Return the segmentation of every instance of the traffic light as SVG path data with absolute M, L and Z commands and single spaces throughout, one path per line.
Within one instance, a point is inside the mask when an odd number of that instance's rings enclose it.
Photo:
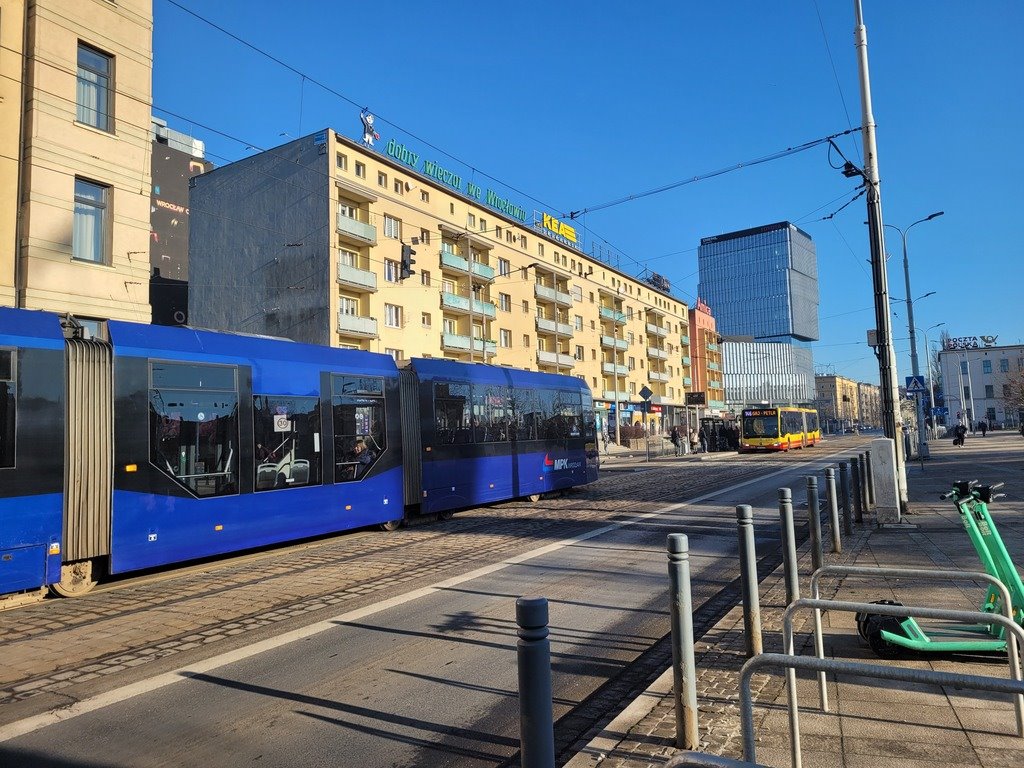
M 403 280 L 415 274 L 415 270 L 412 269 L 411 265 L 416 263 L 412 257 L 416 253 L 410 245 L 403 244 L 401 249 L 400 278 Z

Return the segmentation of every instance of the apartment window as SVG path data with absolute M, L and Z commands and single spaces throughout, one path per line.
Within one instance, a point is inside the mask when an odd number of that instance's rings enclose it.
M 366 167 L 364 163 L 356 161 L 355 166 L 355 175 L 360 178 L 365 178 L 366 174 Z
M 538 255 L 540 256 L 544 256 L 544 244 L 539 242 L 538 245 Z
M 431 314 L 424 311 L 421 315 L 421 323 L 422 327 L 426 328 L 430 328 L 432 325 L 432 321 Z
M 356 205 L 352 202 L 343 198 L 339 198 L 339 215 L 356 220 L 358 219 L 357 212 L 358 210 Z
M 629 345 L 633 345 L 635 342 L 635 337 L 633 332 L 628 332 L 628 337 L 627 335 L 628 343 Z
M 431 275 L 429 270 L 423 270 L 420 272 L 421 276 L 421 285 L 429 287 L 431 284 Z
M 596 322 L 595 320 L 591 320 L 590 322 L 590 326 L 591 330 L 596 330 Z
M 400 267 L 399 262 L 389 259 L 385 259 L 384 264 L 384 277 L 386 281 L 396 283 L 400 281 Z
M 472 213 L 467 213 L 467 226 L 472 227 L 476 227 L 476 216 Z
M 1001 358 L 1000 361 L 1000 372 L 1004 373 L 1009 372 L 1009 358 Z
M 112 131 L 111 89 L 111 81 L 113 66 L 113 57 L 82 43 L 78 44 L 76 100 L 77 107 L 76 121 L 106 131 Z
M 499 307 L 502 311 L 509 312 L 511 311 L 511 298 L 509 294 L 499 293 Z
M 495 238 L 500 240 L 502 236 L 502 229 L 500 226 L 496 226 L 494 230 L 494 234 Z
M 442 291 L 446 293 L 453 294 L 457 294 L 456 286 L 455 282 L 451 280 L 447 279 L 442 279 Z
M 451 335 L 456 335 L 457 331 L 457 325 L 454 319 L 447 318 L 443 318 L 442 325 L 443 333 Z
M 356 268 L 358 265 L 359 253 L 343 248 L 339 249 L 339 250 L 339 264 L 345 266 Z
M 983 374 L 992 374 L 992 362 L 989 360 L 983 360 L 982 363 L 982 370 Z
M 421 201 L 422 202 L 429 202 L 429 192 L 426 190 L 421 190 L 421 195 L 420 193 Z
M 573 300 L 578 302 L 582 302 L 583 298 L 583 294 L 582 289 L 578 286 L 573 286 L 571 289 L 571 293 Z
M 964 402 L 969 401 L 971 396 L 970 392 L 970 388 L 969 386 L 965 386 L 963 387 L 964 395 Z
M 102 264 L 107 262 L 106 252 L 109 196 L 110 187 L 75 178 L 75 198 L 73 230 L 72 257 L 76 260 Z
M 628 360 L 628 370 L 633 371 L 631 370 L 635 370 L 636 366 L 635 359 L 634 357 L 629 357 Z
M 577 345 L 575 347 L 574 359 L 578 361 L 583 361 L 585 357 L 584 347 Z
M 511 271 L 510 265 L 510 261 L 506 259 L 500 258 L 498 260 L 498 271 L 500 276 L 509 276 Z
M 396 178 L 393 184 L 393 188 L 396 193 L 400 195 L 404 195 L 404 184 L 402 180 Z
M 985 399 L 991 399 L 995 397 L 994 390 L 994 385 L 985 385 Z
M 527 334 L 523 334 L 522 339 L 522 344 L 524 348 L 530 348 L 530 336 Z
M 402 307 L 397 305 L 386 304 L 385 305 L 385 325 L 389 327 L 396 328 L 402 327 Z
M 961 374 L 966 375 L 968 374 L 968 364 L 966 361 L 962 361 L 961 360 L 960 365 Z
M 347 171 L 348 167 L 348 160 L 346 155 L 342 153 L 338 152 L 336 155 L 336 167 L 340 170 Z
M 510 243 L 514 242 L 514 234 L 511 230 L 507 230 L 506 233 L 506 241 Z
M 593 292 L 589 292 L 589 303 L 594 303 L 595 301 L 594 294 Z
M 388 183 L 388 178 L 386 173 L 382 172 L 378 172 L 378 185 L 381 187 L 386 188 Z
M 339 308 L 340 314 L 348 316 L 359 316 L 359 303 L 358 299 L 344 296 L 339 297 Z
M 486 232 L 487 228 L 487 220 L 481 217 L 479 221 L 479 228 L 481 232 Z
M 519 246 L 525 250 L 527 247 L 527 240 L 525 235 L 521 234 L 519 237 Z
M 512 344 L 512 331 L 507 329 L 499 329 L 499 342 L 501 347 L 506 348 L 511 348 Z
M 583 320 L 582 316 L 576 315 L 574 318 L 574 326 L 576 330 L 583 330 Z
M 386 214 L 384 216 L 384 233 L 385 237 L 401 240 L 401 221 Z
M 522 308 L 523 312 L 529 314 L 530 309 L 529 308 L 529 303 L 527 300 L 523 300 L 522 303 Z
M 421 229 L 419 238 L 420 242 L 425 245 L 429 245 L 431 241 L 430 233 L 429 230 Z
M 627 318 L 628 320 L 632 320 L 634 315 L 633 316 L 633 311 L 632 307 L 627 307 Z
M 404 358 L 404 352 L 399 349 L 389 348 L 385 348 L 385 353 L 391 356 L 395 362 L 401 362 Z
M 450 214 L 453 215 L 455 214 L 455 207 L 454 203 L 450 203 Z
M 636 395 L 636 386 L 635 382 L 630 382 L 629 385 L 629 391 L 630 395 Z
M 1002 394 L 1003 398 L 1009 398 L 1011 395 L 1011 391 L 1010 393 L 1011 387 L 1007 384 L 1002 384 Z
M 597 353 L 595 349 L 593 349 L 591 350 L 592 354 L 592 361 L 597 359 Z

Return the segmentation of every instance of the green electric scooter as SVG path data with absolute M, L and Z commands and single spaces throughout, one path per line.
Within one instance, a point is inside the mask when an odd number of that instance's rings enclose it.
M 858 632 L 880 658 L 896 658 L 905 650 L 929 653 L 970 652 L 1005 652 L 1008 647 L 1005 628 L 992 624 L 976 625 L 957 624 L 930 626 L 925 631 L 913 617 L 884 616 L 876 614 L 857 614 Z M 953 500 L 986 573 L 998 579 L 1007 587 L 1012 600 L 1014 620 L 1019 624 L 1024 623 L 1024 584 L 1008 553 L 988 510 L 988 503 L 1005 494 L 993 494 L 1003 483 L 981 486 L 975 481 L 956 481 L 954 489 L 939 498 Z M 994 586 L 989 586 L 984 603 L 978 608 L 982 612 L 1003 614 L 1002 596 Z M 889 605 L 897 604 L 890 601 L 877 601 Z

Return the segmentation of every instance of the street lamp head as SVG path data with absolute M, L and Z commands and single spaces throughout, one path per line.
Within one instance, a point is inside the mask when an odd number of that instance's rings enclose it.
M 936 218 L 944 215 L 944 211 L 940 211 L 933 213 L 926 218 L 925 221 L 929 221 Z

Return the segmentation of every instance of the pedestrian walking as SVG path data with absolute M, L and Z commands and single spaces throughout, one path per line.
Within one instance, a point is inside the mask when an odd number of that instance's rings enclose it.
M 987 424 L 985 421 L 981 421 L 978 426 L 983 438 L 986 436 L 987 428 Z
M 691 429 L 689 439 L 692 453 L 697 453 L 699 449 L 700 443 L 697 431 Z
M 670 440 L 674 448 L 674 456 L 680 456 L 681 450 L 681 441 L 678 427 L 673 426 L 670 435 Z
M 701 453 L 708 453 L 708 436 L 706 430 L 702 425 L 698 433 L 698 437 Z
M 965 439 L 967 432 L 967 427 L 961 423 L 954 428 L 954 438 L 953 442 L 955 446 L 963 446 L 965 443 Z

